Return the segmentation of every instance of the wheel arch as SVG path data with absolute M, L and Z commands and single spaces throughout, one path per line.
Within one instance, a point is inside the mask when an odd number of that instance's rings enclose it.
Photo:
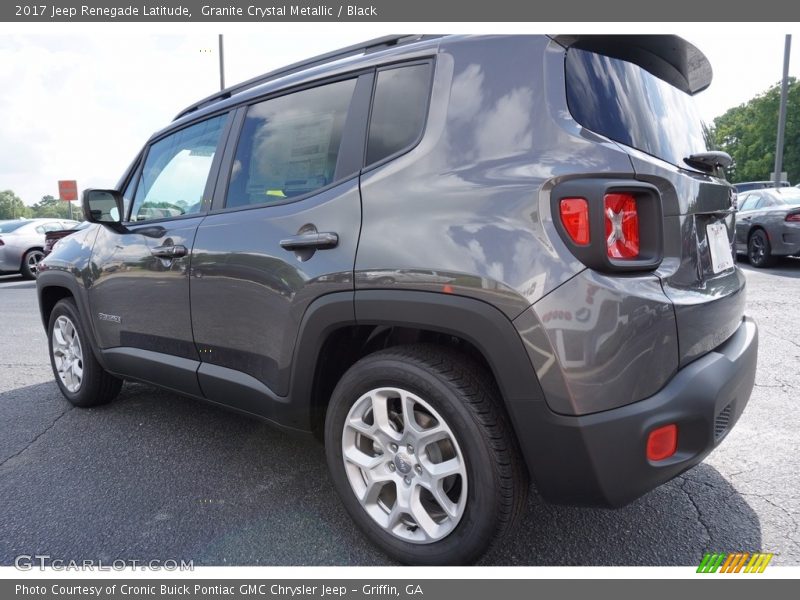
M 340 376 L 358 359 L 388 345 L 382 341 L 383 334 L 390 338 L 389 345 L 412 342 L 438 335 L 443 344 L 449 338 L 463 352 L 468 353 L 484 364 L 494 379 L 518 441 L 523 432 L 518 429 L 525 420 L 532 402 L 545 402 L 539 383 L 520 336 L 513 324 L 500 310 L 483 301 L 460 296 L 428 292 L 400 290 L 361 290 L 354 292 L 331 294 L 318 299 L 305 313 L 298 336 L 290 384 L 290 392 L 294 415 L 308 419 L 302 427 L 319 435 L 332 389 Z

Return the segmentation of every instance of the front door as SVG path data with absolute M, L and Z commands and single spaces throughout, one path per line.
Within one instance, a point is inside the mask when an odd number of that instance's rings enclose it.
M 186 127 L 159 139 L 148 147 L 142 167 L 138 169 L 128 187 L 133 197 L 124 231 L 102 226 L 98 234 L 92 255 L 93 280 L 89 289 L 89 299 L 98 339 L 112 362 L 124 357 L 126 365 L 137 365 L 146 372 L 140 377 L 158 383 L 169 383 L 170 375 L 146 377 L 149 363 L 174 363 L 186 370 L 188 383 L 197 378 L 187 376 L 199 358 L 192 337 L 189 297 L 190 253 L 197 229 L 207 209 L 215 155 L 229 116 L 221 115 Z M 180 389 L 184 386 L 168 385 Z

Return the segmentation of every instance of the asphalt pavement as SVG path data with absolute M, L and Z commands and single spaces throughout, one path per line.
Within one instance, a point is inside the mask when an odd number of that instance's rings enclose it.
M 391 565 L 391 561 L 367 542 L 351 522 L 335 494 L 326 469 L 323 448 L 313 440 L 287 434 L 245 417 L 144 385 L 126 383 L 117 401 L 96 409 L 74 409 L 60 396 L 48 363 L 45 334 L 39 318 L 34 283 L 3 276 L 0 285 L 0 565 L 11 565 L 17 555 L 38 553 L 65 560 L 193 560 L 195 565 Z M 515 533 L 481 561 L 488 565 L 697 565 L 705 552 L 763 551 L 775 553 L 772 564 L 800 565 L 800 462 L 798 455 L 800 364 L 800 260 L 786 259 L 777 268 L 761 271 L 744 265 L 748 280 L 748 313 L 759 321 L 761 340 L 756 388 L 743 417 L 721 446 L 699 466 L 620 510 L 561 507 L 545 504 L 532 488 L 527 511 Z

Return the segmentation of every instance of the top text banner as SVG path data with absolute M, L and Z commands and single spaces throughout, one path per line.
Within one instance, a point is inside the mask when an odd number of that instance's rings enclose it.
M 800 3 L 783 0 L 761 0 L 756 3 L 699 2 L 695 0 L 671 0 L 667 2 L 643 2 L 639 0 L 572 0 L 564 3 L 547 0 L 363 0 L 347 3 L 327 1 L 280 3 L 269 0 L 221 0 L 215 3 L 204 0 L 171 0 L 130 2 L 115 0 L 68 0 L 25 2 L 13 1 L 0 3 L 0 21 L 11 22 L 214 22 L 472 22 L 619 22 L 646 21 L 653 22 L 740 21 L 781 22 L 800 21 Z

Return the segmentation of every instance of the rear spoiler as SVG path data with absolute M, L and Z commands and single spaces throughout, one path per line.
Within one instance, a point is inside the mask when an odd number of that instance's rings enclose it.
M 661 79 L 689 94 L 693 95 L 707 88 L 711 83 L 713 75 L 711 65 L 706 57 L 699 49 L 679 36 L 671 35 L 560 35 L 551 37 L 565 48 L 577 48 L 634 63 Z

